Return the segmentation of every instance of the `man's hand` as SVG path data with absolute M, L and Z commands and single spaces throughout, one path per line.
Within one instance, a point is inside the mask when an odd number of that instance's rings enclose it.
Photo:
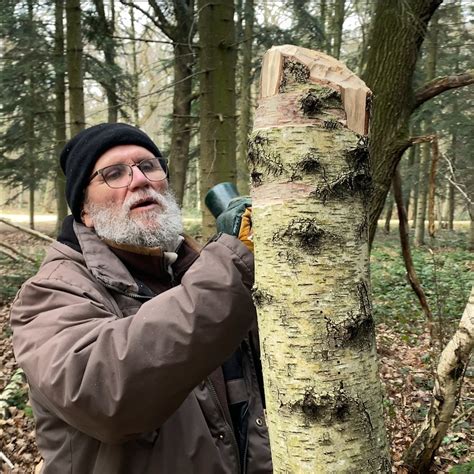
M 246 245 L 249 250 L 253 252 L 253 238 L 251 214 L 252 210 L 251 205 L 251 199 L 248 197 L 239 197 L 232 200 L 225 211 L 216 219 L 217 231 L 236 236 Z

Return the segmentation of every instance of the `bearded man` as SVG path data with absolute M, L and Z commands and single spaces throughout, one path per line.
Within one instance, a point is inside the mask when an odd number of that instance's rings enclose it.
M 264 421 L 263 396 L 255 309 L 250 295 L 253 282 L 253 256 L 244 243 L 232 235 L 220 234 L 202 249 L 183 232 L 180 210 L 168 188 L 168 167 L 158 148 L 142 130 L 125 124 L 100 124 L 82 131 L 66 145 L 59 160 L 66 177 L 66 196 L 73 215 L 65 219 L 58 241 L 52 244 L 38 273 L 23 285 L 11 309 L 14 352 L 28 379 L 31 403 L 35 414 L 37 443 L 44 459 L 43 474 L 85 473 L 110 474 L 272 473 L 267 429 Z

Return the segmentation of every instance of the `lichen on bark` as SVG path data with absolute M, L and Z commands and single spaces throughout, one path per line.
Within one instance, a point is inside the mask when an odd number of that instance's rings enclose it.
M 258 311 L 269 427 L 275 473 L 390 472 L 384 426 L 370 302 L 369 265 L 366 201 L 370 186 L 366 137 L 348 126 L 347 113 L 357 118 L 357 113 L 348 112 L 340 99 L 347 83 L 330 82 L 324 76 L 319 82 L 309 64 L 317 64 L 318 57 L 303 49 L 301 61 L 310 71 L 305 82 L 294 79 L 294 71 L 306 71 L 297 65 L 298 47 L 284 61 L 274 57 L 263 65 L 282 65 L 281 76 L 284 87 L 269 86 L 259 105 L 252 135 L 249 160 L 252 176 L 258 177 L 258 185 L 252 189 Z M 323 67 L 333 64 L 332 72 L 345 67 L 325 55 Z M 300 108 L 304 97 L 316 106 L 305 111 Z M 365 100 L 353 102 L 362 104 L 360 123 L 365 123 Z M 363 83 L 352 82 L 350 86 L 364 88 Z M 344 69 L 341 74 L 344 78 L 351 77 Z M 289 52 L 282 47 L 282 56 Z M 270 67 L 269 74 L 276 74 Z

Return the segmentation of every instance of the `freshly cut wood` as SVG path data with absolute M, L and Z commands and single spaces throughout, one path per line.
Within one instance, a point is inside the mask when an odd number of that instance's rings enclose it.
M 274 47 L 264 56 L 261 81 L 262 90 L 249 145 L 249 162 L 251 170 L 256 272 L 255 300 L 258 311 L 268 422 L 275 474 L 319 473 L 390 472 L 374 338 L 374 329 L 370 296 L 367 206 L 371 190 L 366 136 L 371 96 L 369 89 L 340 62 L 324 54 L 292 46 Z
M 415 439 L 408 449 L 404 457 L 404 463 L 410 473 L 427 473 L 434 457 L 447 431 L 457 404 L 464 374 L 474 345 L 474 287 L 470 294 L 468 302 L 456 332 L 441 354 L 436 373 L 431 406 L 426 418 Z
M 290 45 L 272 47 L 264 56 L 260 84 L 260 95 L 259 108 L 265 105 L 264 99 L 279 96 L 285 86 L 284 69 L 284 63 L 293 62 L 303 65 L 305 69 L 306 78 L 301 77 L 302 82 L 305 78 L 310 83 L 329 87 L 337 91 L 341 96 L 345 114 L 344 120 L 347 124 L 347 128 L 361 135 L 366 135 L 368 131 L 368 123 L 369 119 L 367 98 L 371 96 L 370 92 L 365 83 L 342 63 L 324 53 Z M 260 114 L 264 121 L 268 120 L 267 116 Z M 286 121 L 290 117 L 279 117 Z M 259 124 L 255 123 L 255 128 L 259 128 Z

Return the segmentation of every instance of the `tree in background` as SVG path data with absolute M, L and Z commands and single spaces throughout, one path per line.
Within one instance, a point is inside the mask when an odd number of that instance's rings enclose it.
M 0 74 L 2 111 L 3 118 L 1 152 L 1 180 L 10 187 L 20 185 L 29 191 L 29 215 L 30 227 L 34 228 L 35 193 L 39 181 L 46 177 L 50 162 L 54 140 L 54 130 L 51 126 L 53 107 L 53 73 L 51 52 L 51 46 L 47 38 L 47 25 L 40 10 L 44 7 L 31 0 L 24 1 L 3 1 L 1 10 L 2 28 L 1 32 L 4 49 Z
M 148 0 L 151 12 L 145 9 L 138 3 L 121 0 L 122 4 L 132 7 L 139 11 L 147 18 L 172 42 L 174 79 L 172 120 L 171 143 L 169 152 L 171 184 L 177 200 L 180 205 L 183 201 L 190 150 L 192 123 L 191 110 L 192 102 L 195 98 L 193 91 L 193 74 L 195 62 L 193 40 L 196 30 L 196 23 L 194 17 L 194 0 L 188 0 L 184 1 L 176 0 L 160 3 L 153 0 Z
M 60 154 L 66 142 L 67 131 L 66 126 L 66 100 L 65 71 L 66 67 L 64 49 L 64 0 L 55 0 L 55 20 L 54 43 L 54 64 L 55 118 L 54 131 L 55 129 L 55 146 L 54 153 L 56 157 Z M 57 216 L 56 233 L 58 233 L 63 220 L 67 216 L 68 208 L 65 196 L 65 178 L 57 159 L 55 169 L 56 200 L 57 208 Z
M 201 199 L 203 200 L 208 190 L 215 184 L 226 181 L 236 183 L 236 155 L 235 78 L 236 56 L 234 13 L 234 6 L 232 0 L 219 0 L 211 5 L 205 0 L 200 0 L 198 4 L 199 15 L 198 28 L 200 41 L 199 48 L 200 67 L 201 71 L 200 80 L 200 181 Z M 206 207 L 202 205 L 203 219 L 203 236 L 208 237 L 215 232 L 215 220 Z
M 385 199 L 390 187 L 393 174 L 404 152 L 411 144 L 409 133 L 410 116 L 423 104 L 444 91 L 474 82 L 474 74 L 471 72 L 434 79 L 415 91 L 413 82 L 417 59 L 424 39 L 429 21 L 442 0 L 415 0 L 411 2 L 388 2 L 377 0 L 375 14 L 371 28 L 371 33 L 367 63 L 364 79 L 373 92 L 375 99 L 371 137 L 371 163 L 374 185 L 370 214 L 370 237 L 372 242 L 375 235 L 378 219 L 383 209 Z
M 67 38 L 67 66 L 69 110 L 70 136 L 72 137 L 85 128 L 84 92 L 83 81 L 83 52 L 81 20 L 81 9 L 80 0 L 66 0 Z

